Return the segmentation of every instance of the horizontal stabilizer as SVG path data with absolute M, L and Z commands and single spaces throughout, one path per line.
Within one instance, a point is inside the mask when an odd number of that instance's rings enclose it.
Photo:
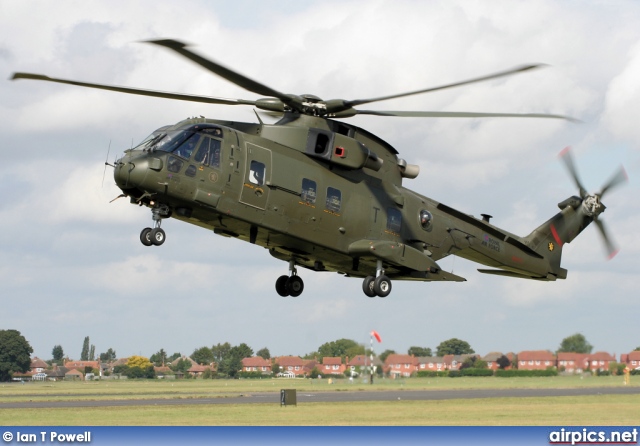
M 542 276 L 528 275 L 516 272 L 503 270 L 487 269 L 478 269 L 478 272 L 485 274 L 496 275 L 510 277 L 528 279 L 543 281 L 555 281 L 557 277 L 551 274 L 547 276 Z

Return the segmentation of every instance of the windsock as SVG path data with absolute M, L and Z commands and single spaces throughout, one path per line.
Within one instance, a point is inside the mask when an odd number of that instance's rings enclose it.
M 376 339 L 378 343 L 381 343 L 382 341 L 380 336 L 376 331 L 372 331 L 371 334 Z

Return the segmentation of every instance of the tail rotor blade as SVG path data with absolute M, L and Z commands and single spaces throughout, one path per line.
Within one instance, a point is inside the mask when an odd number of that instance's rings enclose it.
M 601 197 L 608 191 L 628 181 L 628 177 L 626 171 L 624 167 L 620 167 L 620 168 L 610 179 L 603 187 L 599 195 Z
M 567 147 L 561 151 L 559 155 L 562 159 L 576 185 L 579 189 L 580 193 L 580 197 L 584 199 L 588 194 L 587 190 L 583 186 L 578 176 L 574 161 L 569 147 Z
M 605 228 L 604 224 L 601 220 L 597 219 L 593 221 L 601 234 L 607 251 L 608 259 L 610 260 L 614 258 L 617 254 L 619 250 L 614 244 L 611 240 Z

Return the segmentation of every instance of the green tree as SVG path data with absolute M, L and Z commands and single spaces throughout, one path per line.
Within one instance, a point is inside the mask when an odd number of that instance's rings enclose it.
M 80 358 L 81 361 L 86 361 L 89 359 L 89 355 L 90 343 L 89 336 L 85 336 L 81 353 Z
M 240 359 L 240 361 L 245 358 L 252 357 L 254 353 L 252 349 L 245 343 L 241 343 L 240 345 L 232 347 L 230 350 L 230 356 L 235 357 Z
M 219 343 L 211 348 L 214 356 L 214 362 L 220 364 L 224 359 L 228 357 L 231 347 L 230 343 L 226 342 L 223 344 Z
M 190 357 L 197 363 L 201 365 L 210 365 L 213 361 L 214 357 L 213 353 L 210 348 L 204 346 L 199 348 L 194 351 Z
M 269 350 L 267 347 L 264 347 L 256 352 L 256 356 L 262 357 L 264 359 L 270 359 L 271 357 Z
M 115 350 L 111 348 L 109 348 L 105 353 L 101 353 L 99 356 L 100 361 L 103 362 L 109 362 L 113 361 L 117 358 Z
M 391 354 L 395 354 L 396 352 L 393 350 L 391 350 L 387 349 L 379 355 L 379 357 L 380 361 L 385 362 L 386 358 Z
M 557 352 L 589 353 L 591 353 L 593 346 L 587 342 L 585 336 L 579 333 L 575 334 L 563 339 Z
M 159 351 L 155 353 L 150 357 L 150 361 L 156 365 L 156 366 L 160 366 L 165 365 L 168 361 L 167 355 L 163 348 L 159 350 Z
M 343 338 L 335 341 L 328 342 L 322 345 L 318 349 L 318 353 L 320 357 L 340 357 L 344 359 L 352 349 L 359 347 L 358 343 L 352 340 Z M 364 353 L 364 349 L 362 346 L 362 353 Z
M 95 345 L 92 344 L 90 348 L 89 355 L 89 359 L 90 361 L 94 361 L 95 359 Z
M 239 372 L 242 368 L 242 358 L 237 356 L 231 355 L 218 364 L 218 369 L 219 373 L 226 375 L 231 378 L 235 378 Z
M 443 356 L 451 354 L 454 355 L 471 354 L 475 353 L 468 342 L 455 338 L 451 338 L 451 339 L 441 342 L 436 349 L 436 356 Z
M 13 372 L 26 372 L 30 370 L 31 360 L 30 356 L 33 350 L 28 341 L 23 337 L 19 331 L 15 330 L 0 330 L 0 381 L 10 381 Z
M 182 358 L 175 361 L 175 360 L 171 363 L 170 368 L 175 372 L 180 372 L 185 373 L 191 368 L 192 364 L 189 360 L 183 359 Z
M 413 346 L 408 349 L 408 354 L 417 357 L 431 357 L 432 355 L 432 351 L 430 348 L 426 348 L 422 347 Z
M 52 350 L 52 354 L 53 362 L 60 364 L 62 363 L 64 357 L 64 353 L 63 349 L 61 345 L 55 345 Z

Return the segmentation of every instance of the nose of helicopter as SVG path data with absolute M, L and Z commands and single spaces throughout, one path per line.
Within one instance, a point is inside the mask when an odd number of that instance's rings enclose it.
M 150 168 L 148 158 L 134 158 L 126 156 L 117 161 L 114 171 L 114 178 L 117 186 L 124 190 L 143 186 Z

